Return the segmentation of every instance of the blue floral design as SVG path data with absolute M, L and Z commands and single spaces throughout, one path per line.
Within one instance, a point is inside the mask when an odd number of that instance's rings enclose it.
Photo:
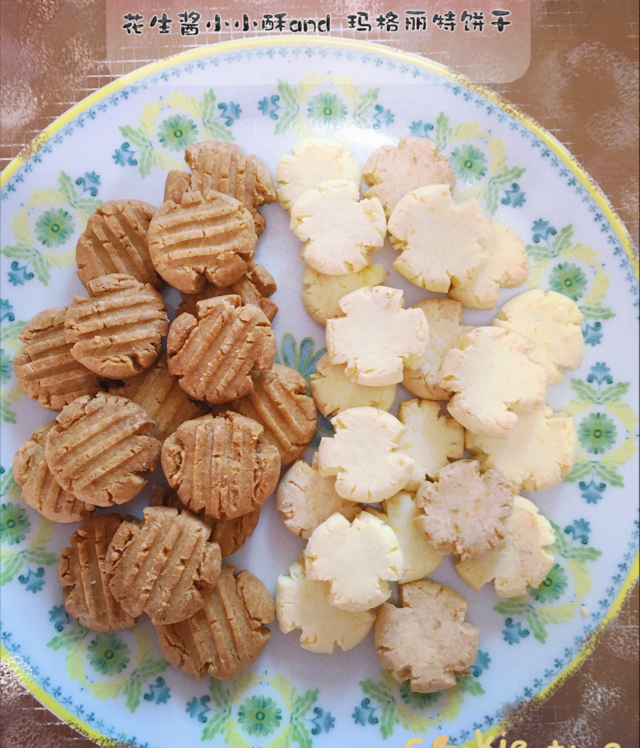
M 311 730 L 312 735 L 317 735 L 323 732 L 328 732 L 335 727 L 335 719 L 330 712 L 326 712 L 319 707 L 315 707 L 313 710 L 315 717 L 310 720 L 314 726 Z
M 430 138 L 430 134 L 434 129 L 434 125 L 430 123 L 425 123 L 421 120 L 417 121 L 413 121 L 411 124 L 409 129 L 412 136 Z
M 258 109 L 264 116 L 268 116 L 273 120 L 277 120 L 279 117 L 278 112 L 280 108 L 279 102 L 280 100 L 280 95 L 275 94 L 268 97 L 264 97 L 258 104 Z
M 143 697 L 145 701 L 153 702 L 156 704 L 160 704 L 167 703 L 171 697 L 170 688 L 166 686 L 164 678 L 160 677 L 157 677 L 155 684 L 149 684 L 149 691 L 144 694 Z
M 231 101 L 227 104 L 222 102 L 218 103 L 218 108 L 221 112 L 221 118 L 224 122 L 226 127 L 231 127 L 235 120 L 239 119 L 242 113 L 240 106 Z
M 41 243 L 49 247 L 58 247 L 65 243 L 71 236 L 74 230 L 74 222 L 71 216 L 66 210 L 60 209 L 52 209 L 41 214 L 37 220 L 35 226 L 36 235 Z
M 158 138 L 161 144 L 170 151 L 182 151 L 197 141 L 198 130 L 193 120 L 183 115 L 175 115 L 167 118 L 162 122 L 158 128 Z
M 449 157 L 449 163 L 456 175 L 464 181 L 469 182 L 473 182 L 482 179 L 486 174 L 488 167 L 488 163 L 484 153 L 474 146 L 468 145 L 464 145 L 452 151 Z
M 31 522 L 27 513 L 23 507 L 12 502 L 9 502 L 0 504 L 0 542 L 5 545 L 14 545 L 23 542 L 31 529 Z
M 310 119 L 315 125 L 323 127 L 334 127 L 344 122 L 347 117 L 347 108 L 343 100 L 336 94 L 321 93 L 313 97 L 310 101 L 307 108 L 307 113 Z
M 0 382 L 3 384 L 7 382 L 10 378 L 12 374 L 13 370 L 13 361 L 11 356 L 4 351 L 4 349 L 0 349 Z
M 55 624 L 55 629 L 59 632 L 63 632 L 64 626 L 70 623 L 70 617 L 63 604 L 59 606 L 54 606 L 49 612 L 49 621 Z
M 135 157 L 137 151 L 131 149 L 130 143 L 125 141 L 118 149 L 116 149 L 112 157 L 117 165 L 124 166 L 128 165 L 135 166 L 139 163 Z
M 356 706 L 352 717 L 355 723 L 364 726 L 368 724 L 375 725 L 380 721 L 375 716 L 375 708 L 371 707 L 371 699 L 366 698 L 361 701 L 360 706 Z
M 373 116 L 373 129 L 379 129 L 384 126 L 389 126 L 394 123 L 395 116 L 391 110 L 387 108 L 385 109 L 382 105 L 376 104 L 374 107 L 375 114 Z
M 13 306 L 6 300 L 0 298 L 0 321 L 4 321 L 6 319 L 10 322 L 15 321 L 15 316 L 13 313 Z
M 34 593 L 41 591 L 45 583 L 45 571 L 43 567 L 39 567 L 34 571 L 33 569 L 29 569 L 27 575 L 19 575 L 18 579 L 21 584 L 25 585 L 26 590 Z
M 199 698 L 194 697 L 187 703 L 187 707 L 185 711 L 189 714 L 190 718 L 197 718 L 200 723 L 207 724 L 209 717 L 207 716 L 212 707 L 208 706 L 211 701 L 211 697 L 207 695 L 204 695 Z
M 97 197 L 100 184 L 100 178 L 95 171 L 90 172 L 85 172 L 83 177 L 76 178 L 75 184 L 82 187 L 82 195 L 87 191 L 93 198 Z
M 34 278 L 34 273 L 28 270 L 28 265 L 21 266 L 16 259 L 11 264 L 11 269 L 8 273 L 9 282 L 14 286 L 23 285 L 28 281 Z
M 505 621 L 506 628 L 502 630 L 504 641 L 511 645 L 516 644 L 530 635 L 530 631 L 522 627 L 522 622 L 516 622 L 509 616 Z

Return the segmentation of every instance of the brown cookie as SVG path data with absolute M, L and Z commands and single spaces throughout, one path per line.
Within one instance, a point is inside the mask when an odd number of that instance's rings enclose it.
M 192 170 L 189 183 L 190 191 L 199 191 L 203 194 L 210 190 L 227 194 L 239 200 L 251 213 L 254 219 L 256 232 L 258 236 L 265 230 L 265 220 L 256 208 L 262 204 L 275 202 L 277 198 L 272 177 L 261 161 L 254 155 L 244 157 L 240 148 L 236 144 L 219 141 L 207 141 L 194 144 L 186 149 L 185 160 Z
M 109 587 L 104 565 L 108 547 L 122 521 L 122 517 L 117 514 L 109 514 L 89 519 L 71 536 L 71 547 L 62 548 L 58 566 L 58 578 L 63 586 L 63 598 L 66 611 L 84 626 L 96 631 L 111 631 L 135 626 L 136 619 L 125 612 L 115 599 Z
M 178 170 L 170 170 L 167 175 L 164 191 L 164 202 L 171 200 L 177 204 L 181 203 L 184 192 L 189 191 L 190 174 L 186 172 Z
M 95 397 L 85 396 L 77 399 L 63 409 L 48 432 L 45 453 L 49 468 L 59 484 L 81 501 L 104 507 L 125 503 L 138 494 L 147 482 L 140 473 L 152 471 L 156 465 L 161 446 L 160 442 L 150 435 L 156 424 L 142 407 L 125 398 L 99 392 Z
M 178 316 L 171 325 L 167 342 L 167 349 L 170 372 L 179 377 L 180 385 L 192 398 L 208 401 L 213 404 L 227 402 L 249 393 L 254 388 L 250 374 L 253 369 L 268 369 L 272 366 L 276 350 L 275 338 L 268 319 L 258 307 L 252 305 L 242 306 L 239 296 L 232 295 L 197 302 L 198 318 L 186 313 Z
M 49 470 L 45 457 L 45 447 L 48 433 L 56 422 L 52 420 L 34 431 L 30 439 L 20 446 L 14 457 L 13 464 L 13 476 L 22 489 L 21 494 L 25 502 L 47 519 L 57 523 L 71 523 L 87 520 L 95 506 L 78 500 L 70 493 L 61 488 Z
M 110 388 L 109 393 L 127 398 L 141 406 L 156 421 L 156 427 L 150 434 L 162 442 L 182 423 L 206 414 L 208 410 L 204 403 L 194 402 L 180 386 L 177 378 L 169 373 L 166 354 L 161 354 L 152 366 L 135 377 L 125 380 L 123 386 Z
M 198 191 L 184 193 L 179 205 L 172 200 L 165 202 L 152 219 L 148 235 L 150 255 L 157 270 L 164 280 L 184 293 L 201 293 L 207 281 L 218 287 L 225 287 L 234 282 L 247 272 L 253 260 L 256 238 L 254 222 L 250 212 L 236 199 L 218 192 L 207 192 L 204 196 Z
M 149 254 L 147 235 L 150 222 L 157 208 L 139 200 L 125 199 L 102 203 L 89 218 L 85 230 L 79 238 L 76 248 L 77 276 L 87 289 L 89 281 L 105 275 L 121 273 L 130 275 L 143 283 L 148 283 L 160 290 L 164 284 L 156 271 Z
M 209 415 L 184 423 L 165 441 L 162 451 L 162 466 L 170 486 L 176 490 L 181 501 L 194 512 L 204 511 L 207 516 L 227 521 L 248 514 L 262 504 L 275 488 L 279 477 L 280 461 L 278 450 L 260 439 L 264 428 L 251 419 L 233 412 L 227 412 L 217 416 Z
M 199 611 L 205 603 L 201 592 L 212 590 L 218 580 L 221 567 L 221 552 L 217 543 L 209 541 L 211 528 L 186 510 L 180 512 L 172 507 L 146 507 L 143 521 L 134 518 L 122 523 L 112 540 L 107 553 L 105 568 L 113 595 L 127 612 L 136 617 L 146 611 L 155 625 L 165 625 L 179 622 Z
M 205 594 L 205 606 L 192 617 L 174 625 L 156 627 L 163 656 L 175 667 L 182 667 L 186 673 L 198 679 L 202 678 L 207 672 L 214 677 L 224 680 L 233 678 L 257 659 L 268 643 L 271 633 L 266 625 L 275 619 L 274 602 L 264 584 L 250 572 L 245 570 L 234 577 L 234 566 L 223 564 L 218 584 L 214 590 Z
M 71 354 L 72 344 L 66 341 L 64 320 L 67 307 L 47 309 L 35 315 L 23 329 L 19 336 L 24 346 L 25 352 L 15 356 L 13 360 L 16 377 L 29 397 L 47 409 L 58 410 L 82 395 L 94 395 L 102 389 L 97 375 L 75 359 Z
M 111 274 L 89 281 L 88 286 L 90 298 L 76 296 L 67 309 L 65 316 L 66 341 L 72 344 L 71 353 L 74 358 L 99 375 L 114 379 L 122 379 L 134 376 L 150 366 L 159 354 L 162 336 L 167 334 L 168 322 L 165 304 L 160 294 L 148 284 L 144 284 L 129 275 Z
M 247 395 L 230 403 L 226 407 L 255 420 L 264 427 L 263 441 L 276 447 L 279 451 L 282 465 L 288 465 L 299 457 L 309 445 L 317 429 L 317 411 L 313 399 L 307 395 L 307 382 L 301 374 L 290 367 L 274 364 L 271 370 L 251 373 L 254 386 L 253 391 Z
M 209 525 L 212 530 L 211 539 L 219 544 L 223 558 L 234 553 L 244 546 L 245 542 L 253 533 L 260 519 L 261 507 L 257 508 L 251 512 L 238 518 L 222 521 L 206 516 L 202 510 L 197 516 Z M 174 491 L 167 487 L 153 486 L 150 502 L 150 506 L 167 506 L 183 510 L 184 505 Z
M 277 305 L 266 297 L 270 296 L 278 289 L 272 275 L 262 266 L 255 264 L 254 268 L 237 281 L 226 288 L 217 288 L 209 283 L 200 294 L 181 294 L 182 301 L 175 314 L 189 313 L 197 317 L 197 302 L 211 298 L 229 295 L 239 295 L 242 305 L 253 304 L 260 307 L 271 323 L 276 316 L 278 309 Z

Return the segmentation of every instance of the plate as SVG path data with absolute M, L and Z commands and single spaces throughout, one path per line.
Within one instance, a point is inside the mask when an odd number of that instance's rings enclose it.
M 433 62 L 372 44 L 349 41 L 273 38 L 237 41 L 203 48 L 139 69 L 84 100 L 46 130 L 36 151 L 6 168 L 2 181 L 2 359 L 1 541 L 2 545 L 2 656 L 46 707 L 98 742 L 112 739 L 150 748 L 208 743 L 236 748 L 403 745 L 414 735 L 429 743 L 445 733 L 456 746 L 475 740 L 476 730 L 496 736 L 512 708 L 543 697 L 583 660 L 593 643 L 595 629 L 615 614 L 637 575 L 637 353 L 638 277 L 627 233 L 601 192 L 562 146 L 542 128 L 497 97 Z M 361 163 L 378 146 L 411 134 L 436 140 L 457 173 L 457 196 L 475 195 L 487 212 L 515 229 L 527 245 L 531 268 L 529 286 L 556 290 L 574 299 L 583 311 L 586 354 L 582 366 L 549 391 L 549 403 L 576 416 L 580 453 L 572 474 L 556 489 L 531 496 L 555 525 L 557 562 L 544 584 L 521 599 L 501 600 L 488 588 L 475 593 L 459 579 L 447 559 L 432 577 L 456 589 L 470 601 L 468 620 L 481 628 L 480 652 L 470 675 L 448 692 L 417 695 L 382 671 L 370 636 L 351 652 L 317 656 L 300 649 L 297 634 L 282 635 L 274 623 L 271 644 L 250 670 L 232 682 L 195 681 L 165 664 L 149 621 L 132 630 L 100 635 L 83 629 L 65 613 L 55 563 L 73 528 L 53 525 L 24 506 L 10 470 L 15 449 L 53 415 L 23 396 L 14 376 L 11 362 L 23 323 L 44 307 L 63 305 L 83 290 L 74 273 L 74 246 L 88 216 L 101 201 L 129 196 L 159 205 L 167 169 L 180 168 L 183 147 L 200 139 L 227 139 L 258 155 L 271 171 L 296 141 L 312 134 L 344 139 Z M 299 295 L 303 265 L 284 210 L 273 204 L 264 209 L 268 227 L 258 244 L 257 257 L 277 279 L 280 311 L 275 321 L 279 360 L 309 375 L 324 347 L 324 332 L 305 313 Z M 276 580 L 300 554 L 304 543 L 286 530 L 270 499 L 255 536 L 232 559 L 236 567 L 254 570 L 274 594 Z M 427 295 L 393 273 L 387 283 L 403 288 L 409 304 Z M 494 313 L 465 311 L 465 324 L 488 324 Z M 377 255 L 388 267 L 394 258 L 388 245 Z M 147 493 L 126 508 L 140 514 Z M 330 432 L 330 423 L 320 423 L 318 437 Z M 502 292 L 500 304 L 523 289 Z

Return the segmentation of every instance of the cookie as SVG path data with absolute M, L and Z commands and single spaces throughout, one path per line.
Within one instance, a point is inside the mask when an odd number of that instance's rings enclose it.
M 203 195 L 211 190 L 232 196 L 238 200 L 252 215 L 255 225 L 255 230 L 258 236 L 263 232 L 266 226 L 265 220 L 258 210 L 259 205 L 276 202 L 276 193 L 272 177 L 262 162 L 254 154 L 244 158 L 241 150 L 236 144 L 219 141 L 206 141 L 189 146 L 185 152 L 185 160 L 192 170 L 189 180 L 189 191 L 200 191 Z
M 58 411 L 81 395 L 94 395 L 102 389 L 97 375 L 75 359 L 71 354 L 72 344 L 66 341 L 64 321 L 67 307 L 45 309 L 35 315 L 22 330 L 19 337 L 24 346 L 24 353 L 17 354 L 13 360 L 14 370 L 19 383 L 30 398 L 37 401 L 42 407 Z
M 164 443 L 162 450 L 162 466 L 170 486 L 175 489 L 182 503 L 194 512 L 201 512 L 216 519 L 229 520 L 248 514 L 261 505 L 275 488 L 279 477 L 280 461 L 278 450 L 260 439 L 263 429 L 258 423 L 237 413 L 227 412 L 217 416 L 208 415 L 182 424 Z
M 248 271 L 252 262 L 256 241 L 255 225 L 251 213 L 236 199 L 218 192 L 208 192 L 204 195 L 197 191 L 184 193 L 179 204 L 170 200 L 164 203 L 154 216 L 149 227 L 148 238 L 150 256 L 160 276 L 168 283 L 182 292 L 190 294 L 200 293 L 205 287 L 207 281 L 218 287 L 225 287 L 236 281 Z
M 190 190 L 190 174 L 184 171 L 178 170 L 170 170 L 165 181 L 164 194 L 163 202 L 170 200 L 177 204 L 181 203 L 183 194 Z
M 234 295 L 200 301 L 197 305 L 197 318 L 187 313 L 179 315 L 171 325 L 167 341 L 167 350 L 170 373 L 178 377 L 180 385 L 190 396 L 198 400 L 206 400 L 213 404 L 229 402 L 252 392 L 254 384 L 250 373 L 255 369 L 271 369 L 276 351 L 275 338 L 268 319 L 260 309 L 253 305 L 242 306 L 240 297 Z
M 340 180 L 322 182 L 316 189 L 309 189 L 299 197 L 292 206 L 290 227 L 296 237 L 305 243 L 301 251 L 301 257 L 314 271 L 328 275 L 341 275 L 358 272 L 370 263 L 369 252 L 377 252 L 383 244 L 386 233 L 386 219 L 379 199 L 361 200 L 358 186 L 352 182 Z
M 424 186 L 446 184 L 453 190 L 455 186 L 455 175 L 449 166 L 447 159 L 438 153 L 437 145 L 434 141 L 421 137 L 405 137 L 400 140 L 398 146 L 387 144 L 381 146 L 369 156 L 364 166 L 362 175 L 364 182 L 370 187 L 364 194 L 366 198 L 375 197 L 380 199 L 388 218 L 397 204 L 408 192 Z
M 303 272 L 301 298 L 306 310 L 317 323 L 324 326 L 329 319 L 344 315 L 339 305 L 340 300 L 349 293 L 367 286 L 375 286 L 385 282 L 388 274 L 381 264 L 372 264 L 366 266 L 358 272 L 341 275 L 327 275 L 317 272 L 308 266 Z
M 63 409 L 48 433 L 45 451 L 46 460 L 53 475 L 62 488 L 73 494 L 78 500 L 104 507 L 127 502 L 139 493 L 147 482 L 141 474 L 154 471 L 161 448 L 161 443 L 150 435 L 156 424 L 142 407 L 124 398 L 100 392 L 96 397 L 82 396 Z
M 77 295 L 67 309 L 65 315 L 65 334 L 67 343 L 71 344 L 71 355 L 82 364 L 100 376 L 115 379 L 122 379 L 134 376 L 150 366 L 159 355 L 162 337 L 168 333 L 168 322 L 166 308 L 161 295 L 150 284 L 144 284 L 129 275 L 113 274 L 100 277 L 88 282 L 89 299 Z
M 288 465 L 298 458 L 309 445 L 315 434 L 317 426 L 317 412 L 313 399 L 307 395 L 307 382 L 299 372 L 289 367 L 275 363 L 270 371 L 252 371 L 253 388 L 251 392 L 243 397 L 230 402 L 226 407 L 236 412 L 251 418 L 263 426 L 264 430 L 261 438 L 264 443 L 274 445 L 279 451 L 282 466 Z
M 157 425 L 150 434 L 162 442 L 183 422 L 206 414 L 209 410 L 204 403 L 194 402 L 179 384 L 177 378 L 169 373 L 166 354 L 161 354 L 151 367 L 130 379 L 124 380 L 124 385 L 108 389 L 110 394 L 124 397 L 141 406 Z
M 109 201 L 101 204 L 89 218 L 85 229 L 79 238 L 76 248 L 77 276 L 87 289 L 90 281 L 105 275 L 116 274 L 126 274 L 135 278 L 142 283 L 147 283 L 160 290 L 164 284 L 157 273 L 149 255 L 148 240 L 149 223 L 158 209 L 140 200 L 126 199 Z
M 113 596 L 132 617 L 147 613 L 155 626 L 176 623 L 196 613 L 204 604 L 203 592 L 211 590 L 218 580 L 221 568 L 221 552 L 217 543 L 209 541 L 211 528 L 188 511 L 179 511 L 171 507 L 145 507 L 142 521 L 136 518 L 125 520 L 119 527 L 110 543 L 105 562 L 105 569 Z
M 61 488 L 50 471 L 45 458 L 45 448 L 47 436 L 56 421 L 51 421 L 34 431 L 30 439 L 21 445 L 14 456 L 13 465 L 13 475 L 16 482 L 22 487 L 21 495 L 25 502 L 47 519 L 57 523 L 71 523 L 87 520 L 95 506 L 78 500 L 70 493 Z
M 63 587 L 63 596 L 66 612 L 82 625 L 95 631 L 110 631 L 133 627 L 136 623 L 136 619 L 124 610 L 115 599 L 109 587 L 108 578 L 105 572 L 105 561 L 109 545 L 123 520 L 119 514 L 105 514 L 88 520 L 71 535 L 71 546 L 62 548 L 58 565 L 58 578 Z
M 204 605 L 202 609 L 183 622 L 156 627 L 163 656 L 173 667 L 182 667 L 187 674 L 198 679 L 202 678 L 207 672 L 215 678 L 226 680 L 233 678 L 254 662 L 260 655 L 268 643 L 272 632 L 266 626 L 275 619 L 274 602 L 263 583 L 249 571 L 244 570 L 234 576 L 235 567 L 223 564 L 217 586 L 211 591 L 204 594 Z
M 386 602 L 379 611 L 375 626 L 375 645 L 381 663 L 399 683 L 408 680 L 411 691 L 419 693 L 432 693 L 457 685 L 456 674 L 466 675 L 477 658 L 480 630 L 463 621 L 469 605 L 465 599 L 449 587 L 426 580 L 422 580 L 399 586 L 401 609 Z

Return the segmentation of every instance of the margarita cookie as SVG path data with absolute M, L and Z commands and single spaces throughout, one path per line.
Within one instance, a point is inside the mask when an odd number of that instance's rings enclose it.
M 402 491 L 393 497 L 382 502 L 380 510 L 371 508 L 367 510 L 390 526 L 396 535 L 403 557 L 403 571 L 398 581 L 402 584 L 424 578 L 435 570 L 443 559 L 445 555 L 436 551 L 415 520 L 423 514 L 415 502 L 412 494 Z
M 392 407 L 396 394 L 396 385 L 368 386 L 351 381 L 346 374 L 346 364 L 331 364 L 329 355 L 325 353 L 317 362 L 315 372 L 310 376 L 311 392 L 318 410 L 325 418 L 329 418 L 347 409 L 358 407 L 368 406 L 387 411 Z
M 553 291 L 545 293 L 538 288 L 526 292 L 512 299 L 499 310 L 493 324 L 509 331 L 518 333 L 533 341 L 535 345 L 529 353 L 529 358 L 546 369 L 549 385 L 560 382 L 565 378 L 564 369 L 576 370 L 584 358 L 585 344 L 581 328 L 584 318 L 576 303 L 564 295 Z
M 330 582 L 309 579 L 306 575 L 303 563 L 297 562 L 290 566 L 288 576 L 282 575 L 278 577 L 275 605 L 278 624 L 282 632 L 286 634 L 294 630 L 300 630 L 300 644 L 302 648 L 315 653 L 331 654 L 337 645 L 345 652 L 353 648 L 363 640 L 372 628 L 376 618 L 376 612 L 372 610 L 354 612 L 337 608 L 329 602 Z
M 423 482 L 414 500 L 424 513 L 416 520 L 437 552 L 455 554 L 466 560 L 478 557 L 504 545 L 506 532 L 504 522 L 513 512 L 513 494 L 508 483 L 496 472 L 491 470 L 481 475 L 478 462 L 473 460 L 460 460 L 441 469 L 436 482 Z
M 317 188 L 320 183 L 332 180 L 344 180 L 353 183 L 359 187 L 361 180 L 361 169 L 357 161 L 345 145 L 334 139 L 310 138 L 299 142 L 292 147 L 292 155 L 286 154 L 281 157 L 276 172 L 276 177 L 279 187 L 276 191 L 279 202 L 284 209 L 290 210 L 294 202 L 307 190 Z
M 397 681 L 403 682 L 408 679 L 411 690 L 418 693 L 430 693 L 453 687 L 456 683 L 456 674 L 467 675 L 477 656 L 480 630 L 463 621 L 468 608 L 468 602 L 454 590 L 438 583 L 422 580 L 399 586 L 402 608 L 386 603 L 380 609 L 375 627 L 375 645 L 383 668 L 388 669 Z
M 439 385 L 441 367 L 445 357 L 450 349 L 458 347 L 462 336 L 474 328 L 462 325 L 462 306 L 460 302 L 448 299 L 426 299 L 412 307 L 421 309 L 427 319 L 430 333 L 429 342 L 424 359 L 418 368 L 413 369 L 405 368 L 402 384 L 414 395 L 428 400 L 449 400 L 451 393 Z
M 453 201 L 449 185 L 435 185 L 416 189 L 404 196 L 395 207 L 388 223 L 388 229 L 392 244 L 402 254 L 394 263 L 394 268 L 402 275 L 415 284 L 431 291 L 447 293 L 452 283 L 461 287 L 470 286 L 477 272 L 488 262 L 489 254 L 484 245 L 491 231 L 491 225 L 475 198 L 458 204 Z
M 403 559 L 397 538 L 391 528 L 378 518 L 363 511 L 351 522 L 340 514 L 334 514 L 313 532 L 304 553 L 306 574 L 309 579 L 318 580 L 330 583 L 328 598 L 330 604 L 347 611 L 358 612 L 372 609 L 388 599 L 391 593 L 388 582 L 397 580 L 402 573 Z
M 418 368 L 423 361 L 429 341 L 429 327 L 423 312 L 419 309 L 403 309 L 403 294 L 402 290 L 379 286 L 372 288 L 363 288 L 353 292 L 341 299 L 340 306 L 346 317 L 328 320 L 326 330 L 327 350 L 332 364 L 347 364 L 346 373 L 352 381 L 369 386 L 380 386 L 401 383 L 403 376 L 403 367 Z
M 318 468 L 318 453 L 315 452 L 311 466 L 301 459 L 294 463 L 281 479 L 276 492 L 276 507 L 283 516 L 285 526 L 296 535 L 308 540 L 316 528 L 336 512 L 341 514 L 351 522 L 360 513 L 361 507 L 356 503 L 341 498 L 335 490 L 335 477 L 323 477 Z
M 404 137 L 397 146 L 389 144 L 379 147 L 367 160 L 363 169 L 363 179 L 369 188 L 364 194 L 366 198 L 375 197 L 380 199 L 388 218 L 397 204 L 408 192 L 424 186 L 447 184 L 453 190 L 455 183 L 455 175 L 449 166 L 447 159 L 437 153 L 437 146 L 435 142 L 423 137 Z
M 550 407 L 543 407 L 528 414 L 520 415 L 514 427 L 503 438 L 487 437 L 467 432 L 467 448 L 480 462 L 482 469 L 495 469 L 509 482 L 514 492 L 518 492 L 521 488 L 526 491 L 545 491 L 560 483 L 572 470 L 577 454 L 577 435 L 573 417 L 561 411 L 554 413 Z
M 553 527 L 532 502 L 520 496 L 515 496 L 513 514 L 505 520 L 506 539 L 503 546 L 479 558 L 460 562 L 454 567 L 463 580 L 477 591 L 485 584 L 494 579 L 497 595 L 506 598 L 525 596 L 528 587 L 537 588 L 541 585 L 554 565 L 554 558 L 551 547 L 556 538 Z
M 528 279 L 528 256 L 523 242 L 512 229 L 495 220 L 491 220 L 491 232 L 481 246 L 489 252 L 489 258 L 486 264 L 478 270 L 469 284 L 458 287 L 455 280 L 449 293 L 452 298 L 461 302 L 467 307 L 481 309 L 493 309 L 498 298 L 500 288 L 513 288 L 521 285 Z
M 318 188 L 308 190 L 297 199 L 291 209 L 291 231 L 305 244 L 301 251 L 302 258 L 313 270 L 328 275 L 341 275 L 358 272 L 370 263 L 369 252 L 375 252 L 383 245 L 386 232 L 386 219 L 379 199 L 360 200 L 359 189 L 353 182 L 335 180 L 321 183 Z
M 337 475 L 335 489 L 341 497 L 355 502 L 375 503 L 391 497 L 405 486 L 413 475 L 414 460 L 399 448 L 400 442 L 405 430 L 400 421 L 390 414 L 371 407 L 359 407 L 344 411 L 331 420 L 336 434 L 332 437 L 322 437 L 318 452 L 318 464 L 320 472 L 323 476 Z
M 325 275 L 307 267 L 302 274 L 303 288 L 301 292 L 301 297 L 306 310 L 316 322 L 324 326 L 329 319 L 342 316 L 339 302 L 345 296 L 354 291 L 364 287 L 371 287 L 384 283 L 388 275 L 386 270 L 379 264 L 368 265 L 358 272 L 351 273 L 344 275 Z
M 535 345 L 532 341 L 515 332 L 511 332 L 495 327 L 478 327 L 462 337 L 458 349 L 452 349 L 447 353 L 441 368 L 440 385 L 454 393 L 448 404 L 448 410 L 465 428 L 474 433 L 498 438 L 505 437 L 516 424 L 519 414 L 531 412 L 545 403 L 547 388 L 547 374 L 543 366 L 532 361 L 529 356 Z
M 398 418 L 405 427 L 405 432 L 400 441 L 400 449 L 414 460 L 413 476 L 405 486 L 407 491 L 416 491 L 427 478 L 434 479 L 438 471 L 452 460 L 461 460 L 464 454 L 465 444 L 463 427 L 451 417 L 441 412 L 439 403 L 431 401 L 420 401 L 416 399 L 400 402 Z

